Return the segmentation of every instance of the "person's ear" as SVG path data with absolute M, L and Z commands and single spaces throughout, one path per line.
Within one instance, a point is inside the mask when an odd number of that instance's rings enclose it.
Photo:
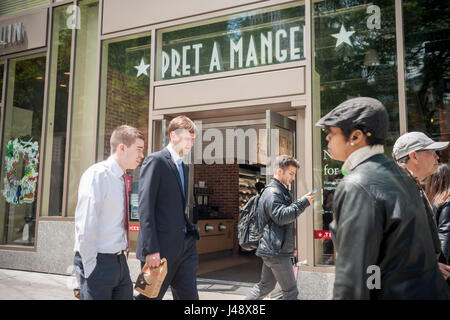
M 118 149 L 120 152 L 124 152 L 126 148 L 125 144 L 124 143 L 120 143 L 118 147 Z
M 278 176 L 282 176 L 283 172 L 282 168 L 278 168 L 276 171 L 276 173 Z
M 350 136 L 350 141 L 352 146 L 356 145 L 360 143 L 364 140 L 364 136 L 363 132 L 359 129 L 357 129 L 352 132 Z
M 179 141 L 179 137 L 176 132 L 177 131 L 171 131 L 169 134 L 170 141 L 174 143 L 178 143 Z
M 410 159 L 410 160 L 417 161 L 418 161 L 417 152 L 413 151 L 411 151 L 408 155 Z

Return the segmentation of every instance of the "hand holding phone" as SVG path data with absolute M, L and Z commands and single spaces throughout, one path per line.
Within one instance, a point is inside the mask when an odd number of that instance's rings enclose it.
M 308 200 L 310 203 L 311 205 L 313 200 L 314 200 L 315 194 L 318 190 L 319 189 L 315 188 L 310 192 L 305 195 L 305 196 Z

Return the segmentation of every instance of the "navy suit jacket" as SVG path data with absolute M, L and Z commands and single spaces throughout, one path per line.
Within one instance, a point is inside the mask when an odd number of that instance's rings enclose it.
M 190 222 L 186 214 L 186 210 L 188 194 L 189 176 L 189 167 L 183 163 L 184 182 L 185 190 L 183 190 L 180 177 L 178 170 L 171 157 L 171 155 L 166 147 L 162 150 L 148 155 L 144 160 L 140 171 L 139 190 L 139 213 L 140 229 L 137 242 L 136 257 L 140 260 L 144 262 L 147 255 L 159 252 L 161 257 L 169 257 L 174 252 L 180 250 L 183 246 L 186 226 L 188 232 L 193 234 L 198 239 L 198 230 L 196 226 Z

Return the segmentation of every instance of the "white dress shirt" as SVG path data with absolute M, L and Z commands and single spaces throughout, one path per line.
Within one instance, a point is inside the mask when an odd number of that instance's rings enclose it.
M 177 167 L 178 169 L 178 164 L 179 160 L 183 160 L 179 155 L 174 149 L 171 143 L 169 143 L 167 147 L 167 148 L 171 155 L 173 161 Z
M 87 279 L 95 268 L 97 255 L 99 253 L 116 253 L 127 248 L 127 240 L 124 228 L 124 181 L 122 175 L 125 173 L 111 155 L 107 160 L 95 164 L 88 168 L 83 174 L 80 181 L 78 193 L 78 201 L 75 214 L 75 243 L 74 250 L 79 252 L 82 260 L 85 277 Z

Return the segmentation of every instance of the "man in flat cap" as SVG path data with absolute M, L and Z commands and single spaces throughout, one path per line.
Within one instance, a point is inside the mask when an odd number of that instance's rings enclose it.
M 392 155 L 399 165 L 406 170 L 407 174 L 414 180 L 421 196 L 426 211 L 434 245 L 434 251 L 438 257 L 439 261 L 438 265 L 445 279 L 448 279 L 450 275 L 450 266 L 446 265 L 446 259 L 442 251 L 436 222 L 432 207 L 421 184 L 425 179 L 435 173 L 439 165 L 437 151 L 446 149 L 449 145 L 449 141 L 441 142 L 435 142 L 425 134 L 421 132 L 409 132 L 398 138 L 394 145 Z
M 335 191 L 333 207 L 334 218 L 330 228 L 337 255 L 333 299 L 449 299 L 450 295 L 447 285 L 439 270 L 436 256 L 433 250 L 433 241 L 419 193 L 414 183 L 402 169 L 391 159 L 384 156 L 384 145 L 388 130 L 388 114 L 382 102 L 365 96 L 344 101 L 318 121 L 316 126 L 328 128 L 329 132 L 326 138 L 328 142 L 328 151 L 335 160 L 345 161 L 341 171 L 345 175 Z

